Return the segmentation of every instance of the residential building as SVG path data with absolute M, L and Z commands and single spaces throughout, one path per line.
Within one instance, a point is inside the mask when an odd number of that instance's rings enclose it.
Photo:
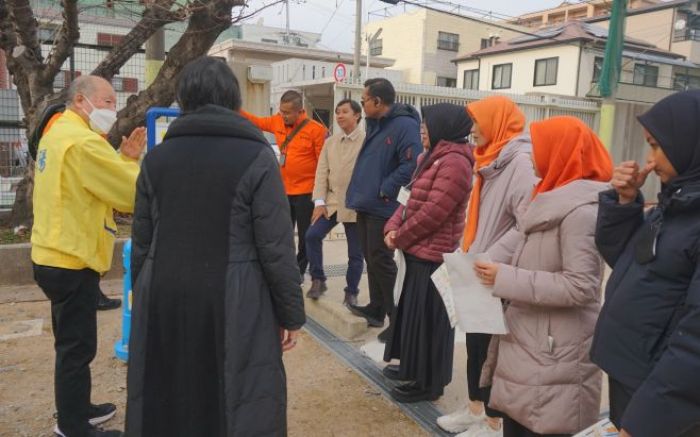
M 584 22 L 572 21 L 560 25 L 545 28 L 528 35 L 523 35 L 453 60 L 459 70 L 458 87 L 486 91 L 491 90 L 517 94 L 543 93 L 575 97 L 595 97 L 599 95 L 597 86 L 603 61 L 607 30 Z M 653 103 L 679 89 L 685 89 L 687 84 L 700 83 L 700 69 L 682 56 L 638 40 L 626 39 L 623 52 L 622 69 L 617 97 L 622 100 Z
M 316 48 L 322 37 L 320 33 L 307 32 L 292 30 L 287 31 L 286 29 L 275 27 L 265 26 L 262 18 L 255 24 L 242 23 L 240 24 L 235 24 L 223 32 L 217 40 L 217 43 L 232 39 L 272 44 L 301 47 Z
M 700 5 L 698 1 L 680 0 L 673 0 L 628 11 L 625 26 L 625 35 L 630 38 L 641 40 L 663 49 L 682 55 L 692 62 L 700 65 Z M 600 16 L 585 21 L 607 29 L 610 22 L 610 14 Z
M 588 1 L 565 1 L 556 7 L 540 11 L 524 14 L 507 22 L 514 24 L 531 28 L 539 28 L 563 23 L 569 21 L 603 16 L 609 14 L 612 3 L 610 0 L 590 0 Z M 659 0 L 628 0 L 628 10 L 632 11 L 636 9 L 655 5 L 662 2 Z
M 457 86 L 457 68 L 451 61 L 458 55 L 472 52 L 491 45 L 500 40 L 504 40 L 520 35 L 514 26 L 500 24 L 429 8 L 420 8 L 403 14 L 366 23 L 364 30 L 365 34 L 373 35 L 381 28 L 382 32 L 369 49 L 372 56 L 384 56 L 395 59 L 395 63 L 390 69 L 402 71 L 403 75 L 403 82 L 409 83 L 453 87 Z
M 331 91 L 337 82 L 334 76 L 334 70 L 339 63 L 295 58 L 283 61 L 272 63 L 271 95 L 269 112 L 272 113 L 276 111 L 282 94 L 289 89 L 302 90 L 306 111 L 326 126 L 331 126 L 335 123 L 332 116 L 334 108 L 333 94 Z M 385 78 L 394 83 L 400 83 L 402 79 L 401 72 L 384 68 L 370 67 L 367 76 L 373 78 Z M 351 64 L 345 64 L 345 70 L 349 75 L 352 68 Z M 347 83 L 360 83 L 348 77 Z M 367 74 L 364 67 L 361 74 Z
M 272 84 L 273 78 L 273 64 L 291 59 L 307 61 L 309 77 L 317 78 L 328 77 L 332 78 L 333 68 L 337 63 L 345 63 L 348 67 L 349 80 L 354 80 L 352 74 L 353 54 L 300 46 L 275 43 L 248 41 L 232 38 L 214 45 L 209 51 L 210 55 L 224 58 L 240 80 L 247 79 L 242 84 L 241 89 L 244 105 L 247 111 L 258 114 L 270 114 L 276 111 L 279 101 Z M 370 67 L 383 68 L 392 66 L 395 61 L 382 57 L 370 57 Z M 363 66 L 367 63 L 364 55 L 361 60 Z M 365 74 L 365 68 L 361 68 L 361 75 Z M 314 66 L 313 62 L 322 63 Z M 365 79 L 362 75 L 359 80 Z

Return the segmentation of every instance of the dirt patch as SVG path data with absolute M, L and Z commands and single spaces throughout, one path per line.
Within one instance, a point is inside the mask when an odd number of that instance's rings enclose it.
M 358 375 L 340 362 L 309 335 L 304 334 L 297 348 L 285 356 L 289 390 L 288 418 L 289 436 L 418 436 L 427 435 L 422 429 Z M 29 302 L 31 303 L 0 304 L 0 323 L 6 326 L 16 321 L 43 319 L 43 328 L 40 335 L 23 337 L 0 341 L 0 435 L 23 436 L 52 436 L 54 404 L 53 399 L 53 365 L 54 355 L 48 302 Z M 119 408 L 117 416 L 106 425 L 113 429 L 123 429 L 124 411 L 126 392 L 126 366 L 114 358 L 113 347 L 121 332 L 121 311 L 98 313 L 99 335 L 98 353 L 92 367 L 94 402 L 115 402 Z

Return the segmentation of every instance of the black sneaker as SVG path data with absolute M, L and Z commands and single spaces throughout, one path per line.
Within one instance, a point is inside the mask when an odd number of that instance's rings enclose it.
M 90 418 L 89 421 L 91 425 L 97 425 L 105 422 L 111 419 L 116 414 L 117 406 L 111 403 L 105 403 L 103 404 L 95 405 L 91 405 L 89 415 Z
M 121 299 L 114 299 L 110 298 L 105 295 L 100 291 L 100 295 L 98 299 L 97 310 L 102 311 L 110 310 L 119 308 L 122 302 Z
M 391 337 L 391 327 L 388 327 L 382 331 L 377 337 L 379 342 L 382 343 L 386 343 Z
M 368 306 L 348 305 L 350 312 L 355 315 L 366 319 L 369 326 L 374 327 L 383 327 L 384 323 L 383 318 Z

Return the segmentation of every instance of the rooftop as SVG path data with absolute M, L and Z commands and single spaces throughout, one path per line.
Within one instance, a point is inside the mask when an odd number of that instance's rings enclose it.
M 608 30 L 604 28 L 580 21 L 570 21 L 565 23 L 540 29 L 481 50 L 456 58 L 453 62 L 479 58 L 484 56 L 524 50 L 547 46 L 566 44 L 582 41 L 604 45 L 607 40 Z M 631 51 L 643 51 L 647 53 L 674 59 L 684 59 L 683 56 L 658 48 L 653 45 L 643 41 L 629 38 L 625 38 L 625 49 Z

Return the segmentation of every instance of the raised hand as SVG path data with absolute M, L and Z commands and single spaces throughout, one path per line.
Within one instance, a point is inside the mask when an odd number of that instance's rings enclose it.
M 620 204 L 625 204 L 633 202 L 636 198 L 641 187 L 645 182 L 648 175 L 655 167 L 654 163 L 649 163 L 640 169 L 639 165 L 634 161 L 625 161 L 620 164 L 614 169 L 611 184 L 618 194 Z
M 145 127 L 137 127 L 132 132 L 128 138 L 123 135 L 120 147 L 120 150 L 122 154 L 132 159 L 137 160 L 139 159 L 145 147 L 146 131 Z

